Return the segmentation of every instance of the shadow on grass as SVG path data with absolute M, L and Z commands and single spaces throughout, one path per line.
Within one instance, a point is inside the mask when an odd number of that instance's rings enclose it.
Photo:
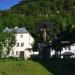
M 34 58 L 34 61 L 38 62 L 43 66 L 49 71 L 53 73 L 53 75 L 75 75 L 75 59 L 55 59 L 45 60 L 41 60 L 37 59 L 36 61 Z

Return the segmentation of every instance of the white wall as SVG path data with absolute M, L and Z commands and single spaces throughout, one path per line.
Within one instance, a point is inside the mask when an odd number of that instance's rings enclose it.
M 68 47 L 62 49 L 61 54 L 63 54 L 65 52 L 71 52 L 75 54 L 75 44 L 74 44 L 70 46 L 70 51 Z M 55 54 L 55 50 L 51 50 L 51 57 Z M 74 54 L 74 56 L 75 56 L 75 55 Z
M 19 34 L 15 34 L 16 38 L 16 43 L 14 47 L 13 46 L 13 50 L 11 50 L 9 56 L 19 57 L 19 56 L 20 51 L 25 51 L 25 49 L 30 48 L 32 48 L 32 44 L 34 43 L 34 38 L 28 33 L 23 33 Z M 24 43 L 24 46 L 21 46 L 21 43 Z M 18 55 L 16 55 L 16 51 L 18 51 Z M 17 46 L 17 43 L 19 43 L 19 46 Z M 22 36 L 23 36 L 23 37 L 22 38 Z M 13 54 L 13 52 L 14 52 L 14 53 Z

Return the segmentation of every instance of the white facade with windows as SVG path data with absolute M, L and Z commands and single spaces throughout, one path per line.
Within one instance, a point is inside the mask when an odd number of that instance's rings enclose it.
M 63 56 L 63 54 L 67 53 L 68 55 L 68 52 L 71 56 L 69 57 L 71 58 L 75 58 L 75 44 L 72 44 L 72 45 L 68 47 L 67 45 L 67 47 L 62 49 L 61 52 L 61 58 L 65 58 Z M 51 58 L 54 54 L 55 56 L 55 50 L 51 50 Z M 57 53 L 60 55 L 60 52 Z M 72 53 L 74 55 L 71 55 Z
M 14 47 L 13 47 L 11 51 L 10 49 L 10 53 L 9 56 L 18 57 L 26 57 L 26 52 L 27 48 L 32 48 L 32 46 L 34 43 L 34 39 L 31 35 L 26 29 L 27 28 L 19 28 L 17 27 L 13 29 L 9 29 L 7 28 L 3 31 L 7 31 L 11 32 L 13 30 L 17 33 L 15 35 L 16 39 L 16 43 Z M 28 54 L 29 56 L 30 58 L 30 53 Z

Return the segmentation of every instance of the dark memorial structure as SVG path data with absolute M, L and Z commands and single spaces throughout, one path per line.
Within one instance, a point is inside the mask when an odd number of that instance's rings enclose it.
M 40 22 L 36 23 L 37 31 L 38 32 L 43 32 L 44 28 L 46 28 L 47 32 L 51 31 L 53 28 L 53 24 L 55 23 L 47 21 L 45 22 L 41 21 L 43 22 Z
M 39 48 L 39 54 L 40 58 L 46 58 L 46 59 L 50 58 L 50 47 L 47 41 L 47 37 L 51 35 L 50 34 L 53 29 L 54 22 L 53 24 L 53 22 L 45 21 L 47 22 L 43 21 L 42 22 L 38 22 L 36 25 L 37 31 L 37 35 L 41 35 L 38 37 L 42 37 L 43 40 L 40 42 L 39 40 L 41 39 L 38 39 L 38 40 L 40 44 L 38 45 L 40 45 Z

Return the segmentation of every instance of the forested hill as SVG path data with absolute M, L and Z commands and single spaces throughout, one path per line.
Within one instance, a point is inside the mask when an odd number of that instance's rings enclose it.
M 64 29 L 65 31 L 65 29 L 69 29 L 73 27 L 75 27 L 74 24 L 75 26 L 75 0 L 22 0 L 20 3 L 14 6 L 9 10 L 5 11 L 0 11 L 0 28 L 2 29 L 6 27 L 10 27 L 19 26 L 19 27 L 24 26 L 30 30 L 31 32 L 35 32 L 35 23 L 41 21 L 53 21 L 55 23 L 54 27 L 56 28 L 54 29 L 56 33 L 57 31 L 57 33 Z

